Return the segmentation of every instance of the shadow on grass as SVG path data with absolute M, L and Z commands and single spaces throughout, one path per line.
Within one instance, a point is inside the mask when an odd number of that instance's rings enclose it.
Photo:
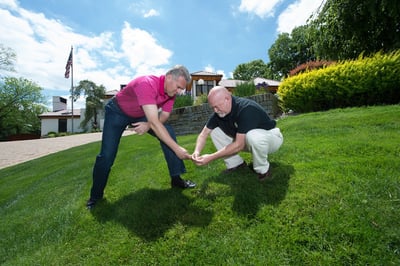
M 159 190 L 146 188 L 129 194 L 117 201 L 112 203 L 105 200 L 99 203 L 92 212 L 95 217 L 101 222 L 115 221 L 125 226 L 130 231 L 139 237 L 147 241 L 153 241 L 163 236 L 167 230 L 171 228 L 178 222 L 184 225 L 201 227 L 206 226 L 210 223 L 213 215 L 211 212 L 192 206 L 192 200 L 185 196 L 180 189 Z
M 214 197 L 216 196 L 207 192 L 207 191 L 212 190 L 212 183 L 219 183 L 229 185 L 230 189 L 229 194 L 234 196 L 234 201 L 232 206 L 232 210 L 240 215 L 247 217 L 251 219 L 255 217 L 261 206 L 266 204 L 277 205 L 285 198 L 287 192 L 289 180 L 294 171 L 293 166 L 280 163 L 271 163 L 273 180 L 260 182 L 255 174 L 248 168 L 240 169 L 235 172 L 227 174 L 220 174 L 217 176 L 213 176 L 206 180 L 201 187 L 199 195 L 204 198 Z

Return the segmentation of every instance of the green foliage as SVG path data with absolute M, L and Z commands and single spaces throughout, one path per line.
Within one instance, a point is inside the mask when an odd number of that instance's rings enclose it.
M 97 86 L 94 82 L 87 80 L 80 81 L 78 86 L 74 88 L 73 93 L 73 100 L 76 100 L 83 93 L 86 97 L 86 103 L 84 119 L 79 126 L 82 128 L 86 128 L 88 123 L 92 121 L 91 130 L 97 130 L 97 125 L 99 124 L 98 117 L 98 112 L 103 109 L 103 101 L 106 89 L 103 85 Z
M 195 106 L 201 105 L 205 103 L 208 103 L 208 95 L 204 94 L 199 95 L 201 96 L 196 97 L 196 99 L 194 103 Z
M 268 49 L 268 53 L 270 61 L 268 65 L 272 72 L 280 77 L 275 79 L 279 80 L 287 76 L 290 70 L 295 68 L 304 63 L 317 60 L 326 60 L 330 61 L 354 59 L 358 58 L 360 54 L 370 55 L 380 51 L 387 52 L 400 49 L 400 36 L 399 32 L 400 24 L 400 6 L 398 1 L 386 0 L 328 0 L 322 1 L 321 5 L 309 19 L 306 25 L 294 28 L 291 33 L 281 33 L 270 48 Z
M 41 132 L 40 131 L 41 122 L 38 116 L 47 110 L 45 106 L 46 101 L 45 97 L 41 94 L 42 88 L 33 82 L 23 78 L 5 77 L 0 84 L 0 138 L 4 138 L 8 136 L 16 134 L 33 133 Z
M 282 106 L 284 110 L 293 110 L 297 112 L 308 112 L 326 110 L 334 108 L 345 107 L 384 104 L 395 104 L 400 102 L 400 51 L 387 54 L 378 53 L 371 57 L 364 58 L 360 57 L 358 60 L 348 61 L 343 61 L 325 68 L 301 74 L 285 79 L 281 84 L 279 88 L 278 93 Z
M 156 139 L 147 135 L 131 135 L 123 138 L 105 192 L 106 198 L 91 212 L 83 209 L 91 184 L 91 173 L 95 157 L 100 147 L 100 142 L 91 143 L 0 170 L 0 265 L 194 265 L 306 265 L 400 265 L 400 171 L 398 164 L 400 136 L 400 105 L 342 109 L 283 118 L 277 122 L 285 138 L 284 144 L 279 151 L 269 156 L 274 178 L 272 182 L 260 183 L 251 169 L 242 169 L 231 174 L 221 174 L 225 164 L 220 160 L 199 168 L 189 161 L 184 161 L 188 171 L 183 177 L 197 181 L 198 187 L 192 190 L 170 189 L 168 170 Z M 178 137 L 179 143 L 190 151 L 194 149 L 195 135 Z M 205 147 L 205 152 L 215 151 L 210 140 Z M 241 153 L 248 163 L 251 157 L 250 153 Z
M 285 33 L 281 33 L 276 40 L 273 45 L 269 48 L 268 53 L 270 60 L 269 65 L 273 72 L 279 75 L 278 81 L 282 78 L 287 76 L 290 70 L 305 62 L 315 60 L 315 57 L 310 47 L 312 47 L 312 39 L 309 30 L 309 26 L 300 26 L 293 29 L 291 34 Z
M 254 82 L 248 82 L 244 83 L 237 85 L 233 92 L 233 95 L 240 97 L 244 97 L 254 95 L 256 94 L 256 86 L 252 83 Z
M 242 64 L 239 64 L 235 69 L 233 73 L 233 78 L 236 79 L 240 80 L 249 81 L 253 79 L 258 77 L 269 78 L 273 79 L 272 74 L 272 72 L 268 65 L 263 62 L 264 61 L 260 59 L 258 60 L 254 60 L 250 62 Z
M 188 106 L 192 106 L 193 104 L 193 100 L 191 95 L 190 94 L 187 94 L 183 95 L 177 95 L 175 101 L 174 105 L 174 109 L 183 107 Z
M 302 64 L 293 69 L 289 72 L 289 76 L 292 76 L 309 71 L 325 67 L 335 63 L 336 62 L 323 60 L 319 60 L 317 61 L 310 61 Z
M 399 32 L 400 20 L 400 6 L 398 1 L 386 0 L 327 0 L 318 15 L 309 24 L 314 37 L 313 49 L 317 57 L 325 59 L 337 60 L 354 59 L 358 57 L 361 53 L 368 55 L 381 51 L 388 52 L 400 48 L 400 36 Z

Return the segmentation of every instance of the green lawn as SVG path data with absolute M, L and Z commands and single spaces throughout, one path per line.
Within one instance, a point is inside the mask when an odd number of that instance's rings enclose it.
M 170 189 L 168 173 L 159 145 L 153 137 L 132 135 L 122 139 L 120 149 L 105 192 L 106 198 L 92 211 L 85 210 L 85 205 L 91 184 L 91 171 L 100 143 L 88 144 L 0 170 L 0 264 L 5 265 L 400 265 L 400 105 L 345 109 L 287 117 L 277 121 L 286 139 L 278 152 L 270 156 L 274 178 L 272 182 L 260 183 L 248 168 L 232 174 L 222 174 L 224 162 L 218 161 L 204 167 L 197 167 L 189 161 L 185 161 L 188 171 L 183 177 L 198 182 L 198 188 L 191 190 Z M 181 145 L 193 151 L 196 135 L 178 137 Z M 243 157 L 249 162 L 250 154 L 243 153 Z M 212 151 L 211 140 L 205 150 Z

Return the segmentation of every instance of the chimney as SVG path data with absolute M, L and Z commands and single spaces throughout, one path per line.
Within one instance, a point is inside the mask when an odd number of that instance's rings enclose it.
M 53 112 L 56 112 L 62 110 L 66 110 L 67 108 L 67 99 L 64 98 L 59 96 L 53 96 Z

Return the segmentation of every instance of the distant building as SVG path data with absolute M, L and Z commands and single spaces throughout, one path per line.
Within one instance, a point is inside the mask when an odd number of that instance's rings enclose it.
M 190 91 L 193 98 L 194 99 L 204 94 L 207 95 L 210 90 L 220 82 L 223 76 L 224 75 L 210 72 L 202 71 L 198 71 L 200 72 L 195 72 L 191 74 L 192 81 L 191 85 L 188 90 L 189 91 Z
M 280 82 L 278 81 L 268 79 L 260 78 L 255 78 L 253 81 L 254 85 L 259 89 L 263 89 L 267 92 L 276 93 L 278 89 Z M 226 87 L 226 88 L 232 92 L 233 92 L 236 87 L 241 84 L 248 82 L 248 81 L 229 79 L 225 79 L 220 81 L 218 85 Z
M 50 132 L 60 133 L 65 132 L 72 132 L 76 133 L 85 131 L 86 130 L 79 127 L 84 118 L 85 108 L 78 109 L 74 109 L 72 115 L 71 109 L 67 109 L 67 99 L 59 96 L 53 96 L 52 101 L 53 111 L 44 113 L 39 116 L 41 123 L 41 136 L 45 136 Z M 105 95 L 104 104 L 106 104 L 119 90 L 113 90 L 111 91 L 107 91 Z M 104 122 L 104 110 L 99 110 L 98 118 L 99 124 L 99 129 L 102 129 Z M 73 125 L 73 131 L 72 128 L 72 123 Z

